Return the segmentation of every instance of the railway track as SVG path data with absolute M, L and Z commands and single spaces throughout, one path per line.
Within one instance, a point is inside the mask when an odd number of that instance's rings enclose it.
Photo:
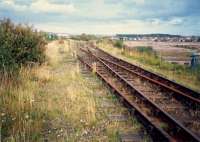
M 109 54 L 101 49 L 93 47 L 94 54 L 104 60 L 109 60 L 132 71 L 132 73 L 134 73 L 142 78 L 143 78 L 150 81 L 151 82 L 164 88 L 167 90 L 171 90 L 177 98 L 181 100 L 185 103 L 191 107 L 195 109 L 200 109 L 200 93 L 199 93 L 177 83 L 161 76 L 154 73 L 146 70 L 140 67 L 125 61 L 115 57 Z
M 129 108 L 130 112 L 137 116 L 139 119 L 145 126 L 155 141 L 200 141 L 198 136 L 199 132 L 198 133 L 199 128 L 193 125 L 199 123 L 199 110 L 189 108 L 184 105 L 175 99 L 172 94 L 170 94 L 169 98 L 169 93 L 173 93 L 164 89 L 160 89 L 153 83 L 149 80 L 145 82 L 144 78 L 140 78 L 128 68 L 125 67 L 120 64 L 118 64 L 112 60 L 111 61 L 107 60 L 115 57 L 109 57 L 108 58 L 109 54 L 103 56 L 102 53 L 97 56 L 98 49 L 94 49 L 94 51 L 88 51 L 81 49 L 85 55 L 78 58 L 91 69 L 95 63 L 96 67 L 96 71 L 97 75 L 109 85 L 115 93 L 119 95 L 124 105 Z M 185 125 L 185 120 L 187 120 L 187 125 Z M 168 93 L 168 96 L 167 95 L 162 93 Z M 191 102 L 188 103 L 191 105 Z

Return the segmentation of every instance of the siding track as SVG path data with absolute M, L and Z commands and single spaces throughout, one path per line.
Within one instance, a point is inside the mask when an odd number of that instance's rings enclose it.
M 132 64 L 126 63 L 126 62 L 109 55 L 109 54 L 96 48 L 92 48 L 89 50 L 81 49 L 81 53 L 78 57 L 80 61 L 90 68 L 91 70 L 95 67 L 96 73 L 119 97 L 122 102 L 129 110 L 135 117 L 136 115 L 138 119 L 147 129 L 147 130 L 154 140 L 155 141 L 199 141 L 199 117 L 198 100 L 198 96 L 192 95 L 181 100 L 178 98 L 182 98 L 182 96 L 178 95 L 174 91 L 176 87 L 170 87 L 166 84 L 167 88 L 162 86 L 155 83 L 159 82 L 156 77 L 156 81 L 151 78 L 151 80 L 147 79 L 149 76 L 149 74 L 142 75 L 135 71 L 137 70 L 132 68 Z M 192 102 L 187 100 L 189 98 L 193 98 L 197 100 L 194 107 L 190 107 Z M 170 90 L 169 88 L 173 88 L 174 90 Z M 188 103 L 183 103 L 183 100 L 186 102 Z

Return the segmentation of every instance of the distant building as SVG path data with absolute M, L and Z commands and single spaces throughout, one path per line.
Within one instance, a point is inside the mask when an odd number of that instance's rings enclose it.
M 115 37 L 118 39 L 125 41 L 136 41 L 141 40 L 152 41 L 165 42 L 169 41 L 174 42 L 200 42 L 200 37 L 196 36 L 183 36 L 177 35 L 161 34 L 117 34 Z

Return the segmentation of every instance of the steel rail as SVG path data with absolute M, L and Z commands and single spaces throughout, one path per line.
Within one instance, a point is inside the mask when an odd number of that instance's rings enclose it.
M 122 66 L 127 69 L 131 71 L 135 74 L 139 76 L 152 82 L 153 83 L 163 87 L 170 90 L 174 92 L 176 96 L 180 99 L 182 99 L 184 98 L 185 103 L 187 103 L 192 107 L 195 109 L 199 109 L 200 101 L 199 97 L 200 95 L 199 93 L 192 90 L 174 82 L 169 80 L 158 75 L 148 71 L 142 68 L 125 61 L 115 57 L 104 51 L 98 48 L 94 48 L 96 49 L 103 53 L 107 55 L 108 58 L 113 58 L 113 59 L 118 61 L 117 63 L 112 60 L 112 62 L 121 66 Z M 135 69 L 128 68 L 127 66 L 130 66 L 149 73 L 149 74 L 154 75 L 151 77 L 145 73 L 141 73 L 141 71 L 135 71 Z M 190 95 L 189 95 L 182 91 L 184 89 L 177 89 L 179 88 L 183 88 L 188 90 L 185 92 L 191 92 Z M 95 56 L 97 56 L 103 60 L 106 61 L 108 61 L 108 59 L 103 58 L 105 57 L 101 57 L 97 55 Z M 175 88 L 170 85 L 171 84 L 175 85 L 173 86 L 179 86 Z M 121 65 L 120 62 L 121 62 L 127 65 Z M 169 83 L 163 82 L 163 80 L 165 81 L 167 80 L 168 82 Z M 196 95 L 191 95 L 191 94 L 195 94 Z M 159 78 L 160 80 L 156 79 Z M 156 77 L 153 77 L 154 76 Z
M 199 125 L 194 122 L 200 122 L 200 116 L 196 113 L 198 113 L 198 110 L 192 110 L 194 109 L 185 105 L 184 106 L 184 102 L 181 104 L 178 99 L 175 101 L 174 100 L 170 93 L 170 92 L 166 94 L 166 89 L 158 91 L 161 92 L 163 94 L 163 91 L 165 95 L 162 95 L 160 97 L 159 96 L 156 92 L 154 93 L 154 89 L 150 90 L 150 92 L 147 91 L 150 89 L 146 89 L 143 84 L 134 83 L 135 77 L 131 75 L 135 75 L 136 74 L 132 74 L 132 71 L 111 61 L 101 59 L 103 60 L 104 62 L 114 70 L 115 70 L 126 80 L 135 86 L 135 84 L 137 89 L 140 85 L 139 90 L 145 93 L 146 95 L 144 96 L 146 96 L 152 100 L 150 96 L 149 95 L 153 93 L 154 95 L 159 97 L 159 99 L 162 100 L 162 103 L 158 103 L 166 112 L 168 112 L 178 120 L 185 126 L 192 131 L 198 135 L 200 135 L 200 129 L 194 127 L 193 125 L 194 125 L 195 123 L 198 128 L 200 125 Z M 170 110 L 168 110 L 168 105 L 166 108 L 165 104 L 167 103 L 171 106 L 176 106 L 173 108 L 173 112 Z M 159 86 L 155 85 L 154 84 L 153 88 L 157 88 Z M 145 78 L 142 78 L 144 82 L 146 81 Z M 178 111 L 183 112 L 177 114 Z M 187 120 L 187 118 L 190 118 L 190 121 Z M 152 101 L 154 102 L 157 104 L 157 101 Z M 186 110 L 190 110 L 190 114 L 189 111 L 184 111 Z M 188 125 L 188 123 L 189 122 L 192 124 Z M 141 88 L 140 90 L 141 86 L 143 86 L 142 89 Z M 199 108 L 200 108 L 200 106 L 196 107 Z M 149 83 L 148 80 L 147 83 Z M 170 101 L 170 102 L 167 101 L 171 100 Z M 186 120 L 184 119 L 185 117 L 186 119 Z M 165 98 L 167 97 L 168 99 Z M 169 93 L 170 95 L 168 95 Z
M 149 104 L 151 107 L 155 109 L 157 114 L 160 114 L 157 117 L 163 118 L 162 119 L 167 121 L 168 123 L 173 125 L 176 126 L 177 129 L 175 130 L 174 131 L 179 134 L 181 131 L 181 133 L 183 136 L 185 140 L 199 141 L 199 138 L 190 131 L 180 123 L 176 120 L 170 115 L 161 109 L 154 103 L 150 100 L 144 95 L 143 94 L 143 93 L 138 90 L 123 78 L 115 71 L 114 71 L 102 60 L 90 52 L 88 52 L 84 50 L 81 51 L 83 51 L 89 55 L 95 57 L 97 61 L 101 62 L 105 67 L 109 69 L 109 71 L 113 73 L 116 76 L 130 88 L 137 92 L 136 94 L 140 96 L 143 100 L 144 98 L 145 103 Z
M 113 92 L 113 93 L 117 95 L 118 99 L 119 97 L 124 106 L 128 108 L 128 110 L 131 114 L 131 115 L 136 117 L 139 122 L 143 124 L 147 131 L 150 136 L 151 134 L 152 139 L 156 142 L 171 142 L 173 141 L 169 135 L 159 127 L 157 126 L 153 123 L 151 121 L 143 112 L 141 112 L 139 108 L 132 103 L 129 99 L 124 97 L 120 91 L 120 90 L 117 89 L 113 84 L 109 82 L 108 78 L 104 77 L 99 71 L 96 71 L 96 75 L 109 86 L 109 87 Z M 86 62 L 79 56 L 77 55 L 79 60 L 84 64 L 91 70 L 92 70 L 92 66 L 90 65 Z
M 164 77 L 160 75 L 154 73 L 138 66 L 126 61 L 121 59 L 114 56 L 99 48 L 95 47 L 92 48 L 95 49 L 96 49 L 101 52 L 105 55 L 109 56 L 110 57 L 111 57 L 119 62 L 124 63 L 130 66 L 130 68 L 131 66 L 134 71 L 135 69 L 139 71 L 137 72 L 145 72 L 143 73 L 147 76 L 151 76 L 152 75 L 154 79 L 160 80 L 169 84 L 169 86 L 173 85 L 177 87 L 178 88 L 180 88 L 178 89 L 183 91 L 181 92 L 186 92 L 188 93 L 195 98 L 196 98 L 200 99 L 200 93 L 189 88 L 180 84 L 178 84 L 178 83 Z
M 175 95 L 175 96 L 178 100 L 182 100 L 182 103 L 189 105 L 191 108 L 196 109 L 200 109 L 200 100 L 187 95 L 184 93 L 178 90 L 168 86 L 168 85 L 162 83 L 158 81 L 148 77 L 139 73 L 129 69 L 114 62 L 108 60 L 101 57 L 98 57 L 101 59 L 106 62 L 113 64 L 121 68 L 122 68 L 127 71 L 131 73 L 136 75 L 144 80 L 147 80 L 154 84 L 164 88 L 165 89 L 170 91 L 174 93 L 173 95 Z M 184 97 L 184 99 L 181 98 Z

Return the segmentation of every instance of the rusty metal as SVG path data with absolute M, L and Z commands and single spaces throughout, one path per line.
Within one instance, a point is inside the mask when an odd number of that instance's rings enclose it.
M 138 66 L 132 64 L 120 59 L 113 56 L 102 50 L 98 48 L 94 48 L 94 49 L 99 51 L 100 52 L 105 56 L 103 57 L 96 55 L 100 58 L 105 61 L 109 61 L 113 63 L 113 64 L 117 64 L 119 66 L 124 68 L 125 69 L 130 71 L 136 75 L 141 77 L 144 79 L 148 80 L 153 83 L 158 85 L 168 90 L 170 90 L 174 92 L 174 95 L 184 103 L 195 109 L 199 109 L 200 107 L 200 94 L 186 87 L 172 81 L 158 75 L 144 69 Z
M 161 128 L 157 127 L 156 125 L 152 123 L 150 119 L 136 107 L 127 99 L 126 98 L 124 99 L 120 99 L 123 104 L 127 107 L 130 113 L 136 117 L 137 117 L 138 121 L 142 123 L 145 127 L 148 132 L 152 137 L 154 141 L 167 142 L 172 141 L 172 140 L 168 134 L 164 132 Z M 98 77 L 104 81 L 118 97 L 118 98 L 123 97 L 119 90 L 117 90 L 115 86 L 114 86 L 110 83 L 109 82 L 107 78 L 102 75 L 98 70 L 96 73 Z M 78 55 L 78 59 L 84 64 L 92 71 L 92 66 L 90 65 L 86 62 L 80 57 Z
M 152 129 L 156 131 L 153 135 L 154 139 L 159 135 L 162 135 L 163 140 L 170 141 L 174 141 L 172 140 L 178 141 L 182 141 L 186 140 L 191 141 L 199 141 L 198 137 L 197 137 L 190 131 L 181 124 L 170 115 L 163 110 L 159 108 L 156 104 L 147 98 L 143 93 L 138 90 L 131 84 L 126 80 L 119 74 L 107 65 L 103 60 L 92 54 L 83 50 L 81 50 L 87 53 L 90 58 L 89 62 L 96 60 L 95 62 L 99 62 L 103 67 L 98 70 L 97 68 L 97 75 L 105 81 L 114 91 L 116 93 L 123 98 L 123 102 L 125 106 L 132 110 L 134 108 L 135 112 L 139 117 L 140 119 L 144 121 L 142 123 L 147 127 L 145 123 L 152 127 Z M 158 119 L 162 122 L 170 126 L 169 130 L 164 130 L 160 127 L 157 125 L 161 123 L 158 123 L 152 122 L 150 118 L 143 113 L 139 107 L 132 102 L 124 95 L 122 94 L 127 93 L 119 90 L 118 86 L 114 86 L 113 83 L 109 82 L 108 78 L 104 77 L 109 70 L 109 73 L 112 73 L 113 77 L 118 79 L 119 81 L 120 82 L 124 84 L 125 91 L 130 90 L 132 94 L 134 94 L 140 102 L 144 103 L 147 109 L 147 110 L 151 111 L 152 115 Z M 92 66 L 88 63 L 84 61 L 85 60 L 80 57 L 79 58 L 80 60 L 89 67 L 92 68 Z M 108 71 L 106 73 L 105 70 L 106 70 Z M 103 70 L 104 72 L 102 73 Z
M 197 110 L 192 109 L 192 108 L 180 103 L 179 104 L 179 100 L 175 100 L 170 94 L 170 91 L 168 94 L 166 90 L 157 90 L 160 87 L 156 85 L 151 86 L 151 85 L 152 84 L 145 80 L 143 80 L 143 82 L 140 82 L 141 84 L 135 84 L 135 79 L 138 79 L 133 75 L 131 74 L 132 72 L 123 67 L 117 65 L 112 63 L 113 62 L 107 61 L 105 63 L 114 70 L 116 70 L 121 76 L 123 78 L 131 84 L 140 91 L 148 98 L 158 105 L 164 110 L 169 113 L 178 120 L 189 129 L 200 135 L 200 123 L 195 126 L 196 127 L 192 126 L 197 122 L 200 122 L 200 116 Z M 174 109 L 169 109 L 169 107 L 167 106 L 169 106 Z M 188 121 L 189 119 L 190 123 L 188 125 Z M 157 91 L 154 91 L 156 88 Z M 144 83 L 146 84 L 143 85 L 143 83 Z
M 127 66 L 129 66 L 129 69 L 135 71 L 155 80 L 159 81 L 160 83 L 167 84 L 167 86 L 168 86 L 175 89 L 180 91 L 191 96 L 192 97 L 198 99 L 200 99 L 200 93 L 193 90 L 187 87 L 177 83 L 162 76 L 154 73 L 138 66 L 123 60 L 112 55 L 99 48 L 93 48 L 95 49 L 102 53 L 102 54 L 107 55 L 107 57 L 110 59 L 111 58 L 115 60 L 116 60 L 117 63 L 122 65 L 122 67 L 124 63 Z

